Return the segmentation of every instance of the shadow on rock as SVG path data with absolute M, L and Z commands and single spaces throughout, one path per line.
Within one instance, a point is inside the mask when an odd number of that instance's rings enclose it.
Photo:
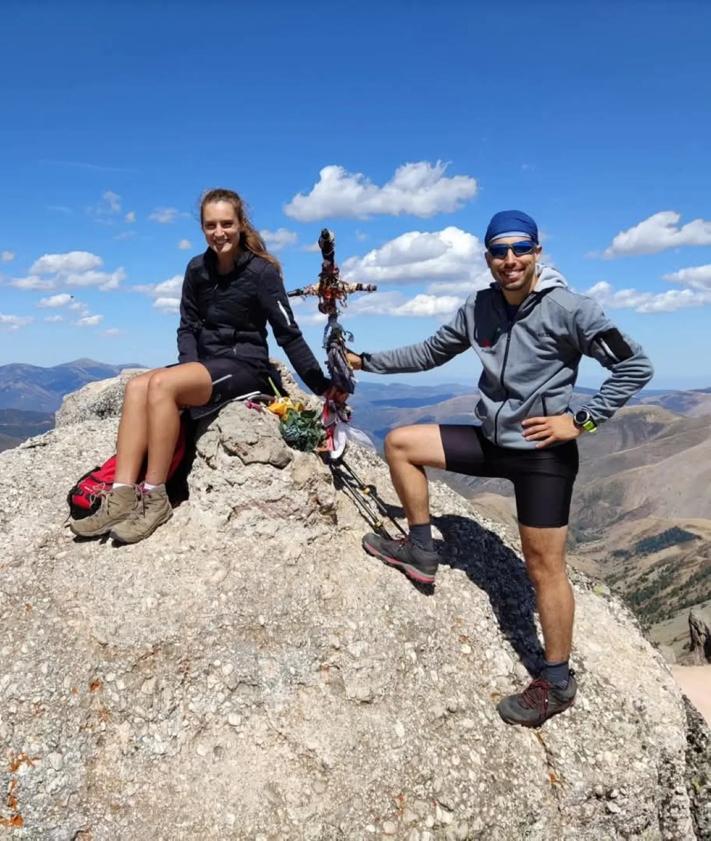
M 473 520 L 462 516 L 444 515 L 433 519 L 433 523 L 440 531 L 445 541 L 445 546 L 441 553 L 441 563 L 464 571 L 472 582 L 487 594 L 502 632 L 506 637 L 531 675 L 537 675 L 540 670 L 543 654 L 534 619 L 535 595 L 524 565 L 518 555 L 505 545 L 497 535 L 484 529 Z

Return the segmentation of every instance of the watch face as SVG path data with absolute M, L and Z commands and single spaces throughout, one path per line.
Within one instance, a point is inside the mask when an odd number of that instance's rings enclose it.
M 588 411 L 583 409 L 575 413 L 574 420 L 577 426 L 581 426 L 585 423 L 590 419 L 590 415 Z

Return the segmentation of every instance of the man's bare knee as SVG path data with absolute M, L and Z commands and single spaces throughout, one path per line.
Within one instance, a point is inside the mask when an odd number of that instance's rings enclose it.
M 443 468 L 445 463 L 440 434 L 438 425 L 419 424 L 393 429 L 387 436 L 385 442 L 385 451 L 386 459 L 391 466 L 393 462 L 407 463 L 419 467 L 436 467 Z
M 526 547 L 523 552 L 528 575 L 535 588 L 552 582 L 561 577 L 567 577 L 565 555 L 558 552 L 544 552 L 538 548 Z
M 408 433 L 407 428 L 397 428 L 390 431 L 385 438 L 384 446 L 384 450 L 387 461 L 390 462 L 391 457 L 398 458 L 405 457 L 408 449 L 408 444 L 411 437 Z

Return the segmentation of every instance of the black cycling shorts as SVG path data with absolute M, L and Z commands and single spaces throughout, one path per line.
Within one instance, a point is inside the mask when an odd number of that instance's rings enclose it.
M 520 449 L 500 447 L 490 442 L 477 426 L 439 425 L 447 470 L 473 476 L 509 479 L 513 482 L 519 523 L 526 526 L 548 528 L 568 525 L 573 486 L 578 470 L 578 449 L 575 441 L 540 449 Z

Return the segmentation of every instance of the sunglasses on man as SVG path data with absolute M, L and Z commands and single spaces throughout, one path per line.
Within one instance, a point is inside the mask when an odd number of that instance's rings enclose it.
M 528 255 L 533 253 L 537 247 L 537 243 L 530 240 L 511 243 L 492 243 L 487 248 L 490 255 L 496 259 L 502 259 L 506 258 L 510 249 L 516 257 Z

